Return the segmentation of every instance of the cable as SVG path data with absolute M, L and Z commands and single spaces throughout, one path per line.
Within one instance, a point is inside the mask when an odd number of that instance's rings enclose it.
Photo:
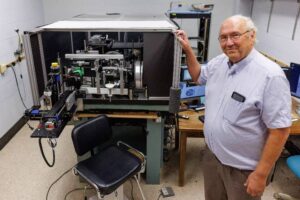
M 34 130 L 34 126 L 33 128 L 28 122 L 29 118 L 28 116 L 27 118 L 25 114 L 24 117 L 26 121 L 26 123 L 31 130 Z
M 174 20 L 170 18 L 171 21 L 176 25 L 178 29 L 182 29 L 181 28 L 178 23 Z
M 52 183 L 48 189 L 46 196 L 46 200 L 48 200 L 48 196 L 51 189 L 54 184 L 58 181 L 66 174 L 71 171 L 73 167 L 71 168 L 66 171 Z
M 95 189 L 93 188 L 76 188 L 72 190 L 68 192 L 67 192 L 64 198 L 64 200 L 67 200 L 68 194 L 69 196 L 72 192 L 82 190 L 86 190 L 84 189 L 88 190 Z
M 132 200 L 134 200 L 133 191 L 133 184 L 131 179 L 128 180 L 130 180 L 131 188 L 131 194 Z
M 20 90 L 16 74 L 14 67 L 13 65 L 11 68 L 13 71 L 13 72 L 15 79 L 16 83 L 19 96 L 23 105 L 26 110 L 28 110 L 27 106 L 26 106 L 22 96 Z M 28 119 L 26 123 L 31 130 L 35 130 L 34 129 L 28 122 Z
M 64 198 L 64 200 L 66 200 L 68 195 L 75 191 L 82 190 L 86 189 L 84 188 L 76 188 L 72 190 L 68 192 L 67 192 Z
M 51 143 L 49 143 L 52 149 L 52 151 L 53 159 L 52 164 L 50 164 L 45 156 L 41 140 L 42 140 L 41 136 L 39 139 L 39 147 L 43 158 L 46 163 L 49 167 L 53 167 L 55 163 L 55 153 L 54 148 L 56 145 L 54 142 L 53 144 L 51 140 L 48 141 Z
M 25 109 L 28 109 L 24 102 L 24 101 L 20 92 L 20 90 L 17 78 L 16 73 L 14 67 L 11 67 L 11 68 L 13 71 L 16 83 L 19 95 L 23 105 Z
M 159 200 L 162 195 L 161 193 L 160 193 L 157 199 L 158 200 Z
M 167 15 L 169 14 L 165 13 L 166 17 L 167 17 L 176 25 L 178 29 L 182 29 L 181 28 L 178 23 L 169 16 Z

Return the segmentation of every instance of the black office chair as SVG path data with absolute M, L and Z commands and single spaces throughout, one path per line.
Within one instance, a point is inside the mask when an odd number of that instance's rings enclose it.
M 116 190 L 120 186 L 130 178 L 134 177 L 137 183 L 143 199 L 145 199 L 137 177 L 139 173 L 145 169 L 145 158 L 143 154 L 135 149 L 124 143 L 120 142 L 116 145 L 111 144 L 107 145 L 112 137 L 112 130 L 108 119 L 105 115 L 101 115 L 96 117 L 74 127 L 72 134 L 73 145 L 78 156 L 81 156 L 91 150 L 91 157 L 78 163 L 74 168 L 74 172 L 79 175 L 96 189 L 98 198 L 103 199 L 105 195 L 108 195 Z M 102 145 L 105 145 L 96 154 L 94 154 L 94 148 Z

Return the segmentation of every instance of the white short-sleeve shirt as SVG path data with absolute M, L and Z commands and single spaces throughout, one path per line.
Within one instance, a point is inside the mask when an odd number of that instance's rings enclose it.
M 204 128 L 205 140 L 210 149 L 223 164 L 240 169 L 250 170 L 254 170 L 260 158 L 267 136 L 267 128 L 272 129 L 288 127 L 291 125 L 291 97 L 289 84 L 282 69 L 275 63 L 271 61 L 254 49 L 253 49 L 248 56 L 238 63 L 231 65 L 229 63 L 228 57 L 224 54 L 216 57 L 209 62 L 201 67 L 201 73 L 199 79 L 200 84 L 206 84 L 206 97 L 205 123 Z

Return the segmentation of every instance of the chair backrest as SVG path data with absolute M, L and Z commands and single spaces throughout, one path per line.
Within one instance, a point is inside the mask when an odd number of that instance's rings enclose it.
M 112 137 L 112 130 L 108 119 L 105 115 L 101 115 L 96 117 L 74 127 L 72 131 L 72 137 L 73 143 L 76 153 L 80 156 L 91 150 L 97 146 L 106 142 Z

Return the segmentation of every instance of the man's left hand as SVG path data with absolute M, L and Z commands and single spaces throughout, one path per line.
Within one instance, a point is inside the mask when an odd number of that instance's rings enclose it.
M 266 179 L 268 179 L 264 176 L 260 175 L 254 171 L 248 177 L 244 185 L 247 187 L 247 193 L 253 197 L 261 196 L 263 193 L 266 186 Z

